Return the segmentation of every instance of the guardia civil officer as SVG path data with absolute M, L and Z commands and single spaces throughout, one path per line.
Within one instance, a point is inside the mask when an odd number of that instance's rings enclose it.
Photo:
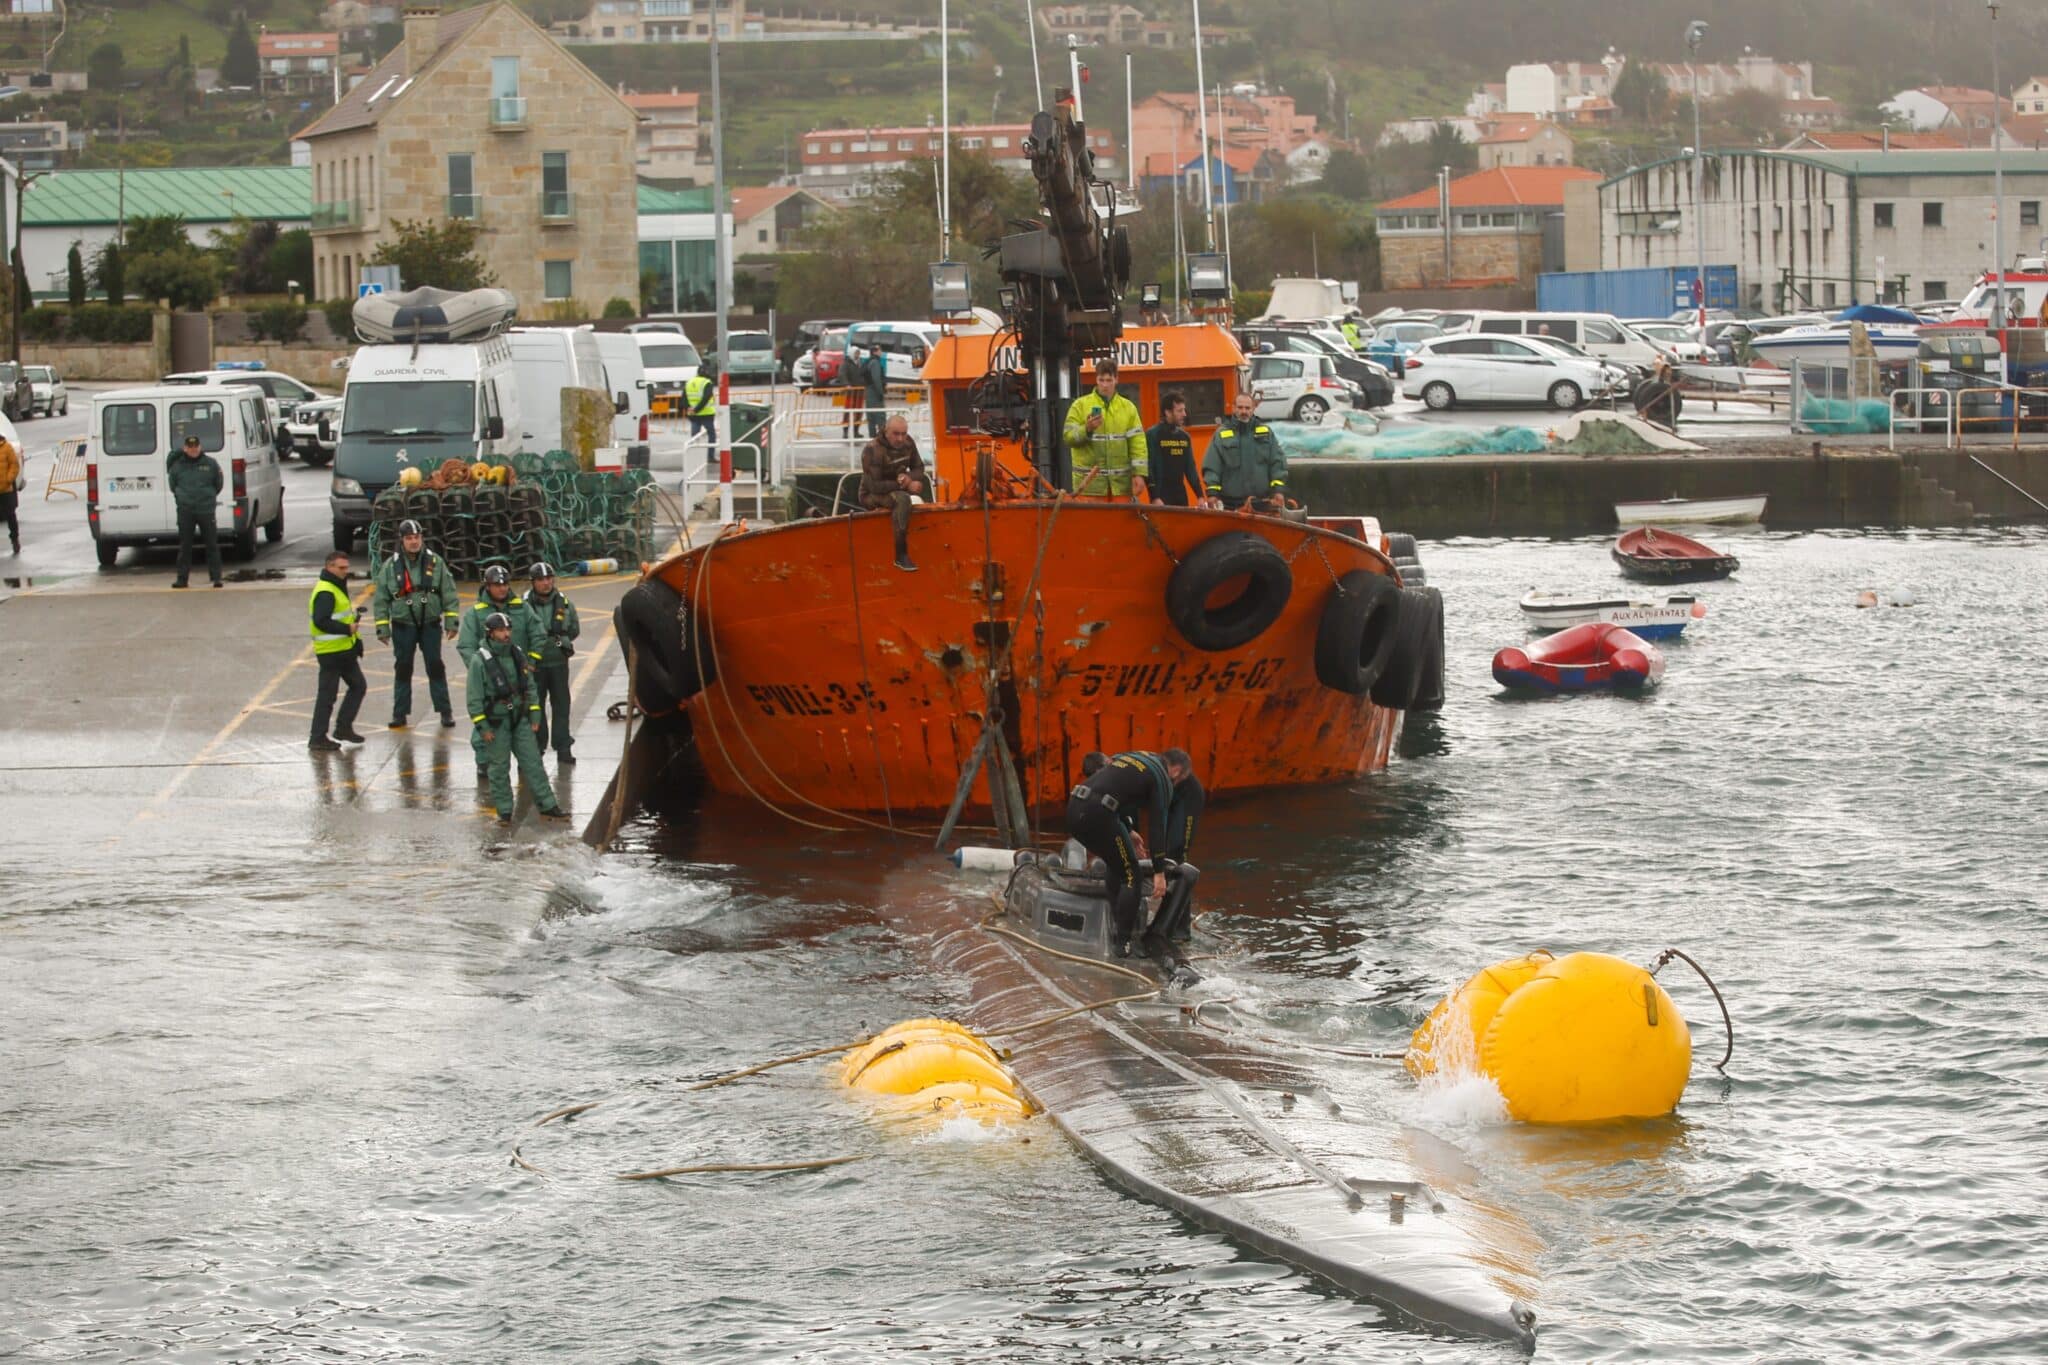
M 406 727 L 412 699 L 413 662 L 415 650 L 424 662 L 428 678 L 430 698 L 444 728 L 455 724 L 442 651 L 443 640 L 455 638 L 458 622 L 458 600 L 454 580 L 441 556 L 425 547 L 421 525 L 413 519 L 399 522 L 399 549 L 374 569 L 372 611 L 377 639 L 394 647 L 393 709 L 388 728 L 399 729 Z
M 511 625 L 513 646 L 530 662 L 529 618 L 522 606 L 522 599 L 511 591 L 509 569 L 501 565 L 491 565 L 484 568 L 480 596 L 461 617 L 456 646 L 467 670 L 487 637 L 487 621 L 491 615 L 502 613 Z M 472 727 L 471 744 L 480 784 L 488 780 L 484 740 L 479 729 Z
M 1286 508 L 1287 465 L 1285 456 L 1269 426 L 1255 419 L 1256 398 L 1250 391 L 1240 391 L 1235 398 L 1232 420 L 1216 431 L 1203 461 L 1203 480 L 1213 506 L 1278 514 Z
M 357 610 L 348 592 L 350 557 L 344 552 L 330 553 L 309 600 L 310 629 L 318 670 L 315 706 L 308 745 L 312 751 L 337 751 L 342 743 L 361 744 L 366 740 L 352 728 L 367 689 L 359 661 L 363 646 L 358 634 Z M 327 730 L 338 692 L 346 686 L 332 739 Z
M 535 680 L 544 728 L 552 718 L 552 745 L 560 764 L 573 764 L 570 709 L 569 658 L 573 656 L 580 626 L 576 605 L 556 590 L 555 573 L 550 564 L 542 562 L 532 565 L 530 591 L 524 596 L 528 653 L 535 666 Z
M 1105 875 L 1110 898 L 1113 947 L 1119 956 L 1127 955 L 1144 899 L 1138 864 L 1146 855 L 1147 841 L 1136 832 L 1140 817 L 1147 818 L 1154 856 L 1179 862 L 1186 858 L 1205 799 L 1204 789 L 1193 773 L 1191 759 L 1183 749 L 1162 752 L 1136 751 L 1117 754 L 1086 775 L 1082 784 L 1073 789 L 1067 813 L 1068 833 L 1107 864 Z M 1155 894 L 1164 895 L 1164 874 L 1155 870 L 1152 883 Z
M 533 793 L 538 813 L 549 819 L 565 819 L 541 762 L 537 735 L 541 725 L 529 654 L 515 644 L 513 623 L 506 613 L 494 610 L 484 614 L 482 636 L 470 660 L 465 697 L 476 734 L 482 736 L 483 760 L 499 824 L 511 824 L 515 805 L 510 769 L 516 756 L 522 779 Z

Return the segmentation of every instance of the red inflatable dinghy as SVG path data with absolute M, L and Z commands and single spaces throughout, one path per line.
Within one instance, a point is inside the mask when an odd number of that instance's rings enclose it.
M 1655 685 L 1664 672 L 1664 659 L 1657 647 L 1619 625 L 1599 622 L 1573 627 L 1524 646 L 1510 646 L 1497 652 L 1492 663 L 1494 678 L 1503 686 L 1553 692 L 1638 689 Z

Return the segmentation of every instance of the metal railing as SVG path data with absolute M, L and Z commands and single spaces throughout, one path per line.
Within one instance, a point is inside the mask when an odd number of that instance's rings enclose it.
M 566 222 L 574 219 L 574 194 L 565 190 L 541 190 L 540 195 L 540 215 L 543 222 Z
M 1945 437 L 1944 448 L 1954 448 L 1959 442 L 1958 414 L 1960 406 L 1952 401 L 1955 391 L 1937 386 L 1900 388 L 1894 391 L 1889 404 L 1891 416 L 1888 432 L 1888 448 L 1895 450 L 1897 432 L 1902 417 L 1921 433 L 1926 433 L 1929 421 L 1938 421 Z M 1930 405 L 1923 403 L 1909 403 L 1904 409 L 1898 400 L 1925 394 L 1933 394 L 1944 409 L 1943 413 L 1931 415 L 1925 410 Z
M 489 124 L 496 129 L 513 129 L 523 127 L 527 120 L 527 99 L 519 96 L 494 96 L 489 99 Z
M 45 502 L 60 494 L 77 499 L 81 494 L 77 491 L 87 483 L 88 441 L 84 438 L 75 438 L 58 442 L 54 450 L 52 467 L 46 483 Z
M 354 199 L 316 202 L 311 206 L 310 227 L 313 231 L 318 231 L 359 226 L 362 221 L 362 201 Z
M 475 220 L 480 217 L 482 198 L 481 194 L 451 194 L 446 197 L 446 216 L 451 219 Z

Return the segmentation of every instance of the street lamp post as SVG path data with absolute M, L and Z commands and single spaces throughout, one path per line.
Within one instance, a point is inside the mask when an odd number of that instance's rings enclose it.
M 1697 273 L 1695 282 L 1697 325 L 1704 329 L 1706 322 L 1706 258 L 1704 242 L 1703 166 L 1704 150 L 1701 132 L 1701 117 L 1697 59 L 1698 48 L 1709 26 L 1703 21 L 1693 20 L 1686 26 L 1685 41 L 1688 48 L 1695 130 L 1693 176 Z
M 1997 0 L 1985 0 L 1992 25 L 1992 110 L 1991 131 L 1994 177 L 1993 207 L 1995 292 L 1992 318 L 1993 326 L 2003 326 L 2007 317 L 2004 282 L 2003 202 L 2001 129 L 2002 97 L 1999 86 L 1998 43 L 1996 32 L 1999 5 Z

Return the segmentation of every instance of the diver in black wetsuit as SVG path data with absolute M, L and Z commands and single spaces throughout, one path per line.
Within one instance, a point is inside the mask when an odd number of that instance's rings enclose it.
M 1130 941 L 1137 929 L 1143 898 L 1138 863 L 1146 857 L 1146 842 L 1135 832 L 1140 816 L 1149 813 L 1149 832 L 1159 860 L 1185 861 L 1206 796 L 1185 750 L 1174 749 L 1159 753 L 1136 751 L 1119 754 L 1095 766 L 1096 754 L 1083 761 L 1084 783 L 1073 790 L 1067 814 L 1068 833 L 1092 853 L 1104 859 L 1110 904 L 1113 946 L 1119 956 L 1128 956 Z M 1144 937 L 1148 953 L 1159 950 L 1167 938 L 1186 937 L 1187 896 L 1173 903 L 1163 902 L 1161 912 Z M 1165 874 L 1154 871 L 1154 892 L 1165 895 Z

